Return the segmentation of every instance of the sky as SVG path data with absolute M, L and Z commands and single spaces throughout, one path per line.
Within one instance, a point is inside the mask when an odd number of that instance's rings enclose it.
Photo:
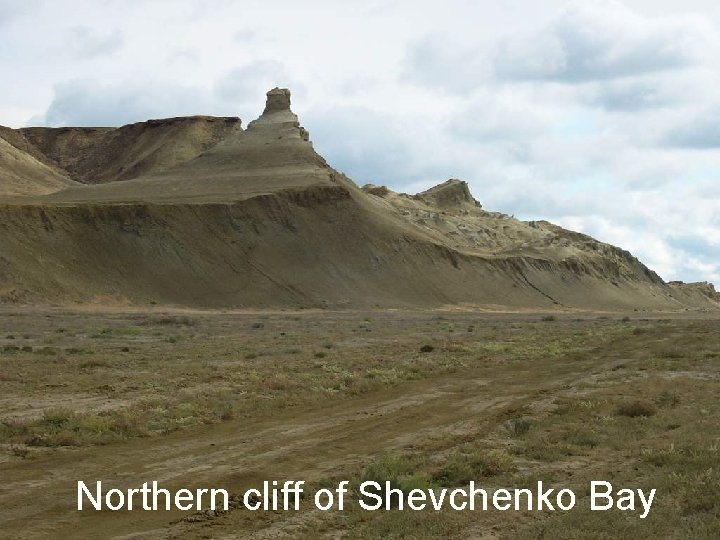
M 524 219 L 545 219 L 629 250 L 666 280 L 720 282 L 720 5 L 711 0 L 586 0 L 582 1 L 388 0 L 343 1 L 115 0 L 86 1 L 0 0 L 0 124 L 16 127 L 31 125 L 115 126 L 153 118 L 198 114 L 240 116 L 244 125 L 262 113 L 265 91 L 276 86 L 291 88 L 294 109 L 321 155 L 360 184 L 384 184 L 395 190 L 414 193 L 451 178 L 464 179 L 484 208 Z

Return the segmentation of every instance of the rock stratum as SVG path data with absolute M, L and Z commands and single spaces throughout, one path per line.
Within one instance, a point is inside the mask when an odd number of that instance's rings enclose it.
M 383 186 L 358 186 L 318 155 L 290 105 L 290 91 L 276 88 L 268 92 L 264 113 L 242 130 L 239 118 L 189 117 L 147 121 L 117 128 L 0 128 L 0 303 L 64 304 L 111 301 L 143 305 L 151 303 L 221 308 L 341 308 L 434 307 L 454 305 L 506 308 L 624 310 L 719 309 L 720 298 L 711 285 L 666 283 L 626 251 L 544 221 L 526 222 L 484 208 L 473 197 L 466 183 L 453 178 L 417 195 L 398 194 Z

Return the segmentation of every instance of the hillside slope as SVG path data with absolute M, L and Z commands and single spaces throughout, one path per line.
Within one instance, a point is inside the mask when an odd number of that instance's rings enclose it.
M 86 302 L 111 296 L 138 304 L 159 303 L 207 307 L 334 307 L 338 308 L 423 307 L 464 304 L 497 307 L 620 309 L 714 309 L 719 306 L 711 297 L 679 293 L 625 251 L 545 222 L 525 222 L 482 209 L 462 181 L 451 180 L 417 195 L 396 194 L 384 187 L 368 186 L 362 189 L 333 169 L 314 150 L 307 134 L 291 110 L 288 90 L 270 90 L 264 113 L 243 131 L 237 125 L 204 153 L 161 170 L 151 168 L 132 179 L 93 185 L 78 185 L 44 196 L 0 201 L 0 302 Z
M 4 132 L 0 131 L 0 197 L 32 196 L 50 193 L 73 186 L 74 182 L 60 171 L 39 160 L 31 155 L 17 148 L 2 137 Z

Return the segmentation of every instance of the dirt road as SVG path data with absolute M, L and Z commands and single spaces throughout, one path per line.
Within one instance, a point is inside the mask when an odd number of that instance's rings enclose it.
M 302 479 L 310 481 L 346 470 L 353 470 L 374 456 L 427 438 L 475 430 L 484 417 L 514 401 L 526 401 L 531 387 L 533 395 L 565 387 L 588 376 L 583 362 L 576 373 L 564 376 L 527 372 L 524 377 L 512 372 L 490 377 L 487 368 L 454 374 L 437 379 L 413 382 L 382 393 L 311 409 L 287 411 L 270 419 L 233 421 L 217 426 L 180 432 L 157 439 L 139 439 L 118 445 L 54 452 L 3 472 L 3 483 L 0 489 L 0 521 L 8 538 L 79 538 L 118 537 L 149 538 L 203 535 L 196 525 L 179 521 L 183 514 L 176 512 L 76 512 L 76 482 L 81 479 L 87 483 L 102 480 L 105 485 L 123 489 L 140 486 L 142 482 L 156 480 L 166 488 L 193 487 L 223 487 L 233 494 L 258 485 L 265 479 Z

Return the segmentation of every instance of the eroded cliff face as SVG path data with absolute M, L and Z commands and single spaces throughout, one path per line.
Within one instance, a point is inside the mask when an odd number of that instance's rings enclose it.
M 27 154 L 60 174 L 80 183 L 93 184 L 125 180 L 161 171 L 191 160 L 232 134 L 241 130 L 240 119 L 235 117 L 221 118 L 202 116 L 151 120 L 128 125 L 118 128 L 47 128 L 43 127 L 0 130 L 0 135 L 19 150 Z
M 132 178 L 93 185 L 69 184 L 53 194 L 0 201 L 0 302 L 86 302 L 108 296 L 143 305 L 150 302 L 207 307 L 321 307 L 354 308 L 477 305 L 500 308 L 675 309 L 718 307 L 710 296 L 689 295 L 669 286 L 626 251 L 545 222 L 523 222 L 503 214 L 485 211 L 464 182 L 453 178 L 417 195 L 397 194 L 382 186 L 359 187 L 332 168 L 314 150 L 308 134 L 292 111 L 290 91 L 276 88 L 268 92 L 264 113 L 243 131 L 237 119 L 175 119 L 83 134 L 78 144 L 118 133 L 132 133 L 138 149 L 131 152 L 138 174 Z M 191 131 L 200 126 L 215 134 L 198 138 L 213 143 L 193 157 L 157 167 L 142 149 L 155 148 L 155 157 L 174 147 L 161 134 Z M 63 134 L 52 132 L 53 140 L 25 139 L 26 155 L 34 148 L 56 149 L 64 147 Z M 115 158 L 97 159 L 95 176 L 107 178 L 117 173 Z M 149 136 L 157 128 L 158 139 Z
M 568 307 L 664 309 L 680 307 L 662 286 L 640 276 L 607 278 L 607 268 L 532 257 L 483 257 L 457 251 L 409 230 L 399 231 L 394 222 L 375 219 L 348 188 L 338 185 L 283 190 L 230 204 L 155 204 L 27 206 L 0 206 L 0 299 L 6 303 L 86 302 L 105 297 L 122 298 L 135 304 L 160 303 L 206 307 L 272 307 L 317 308 L 434 307 L 452 304 L 548 308 Z
M 470 192 L 467 182 L 457 179 L 450 179 L 442 183 L 416 195 L 414 198 L 439 209 L 460 210 L 477 207 L 482 208 L 482 204 L 475 200 Z
M 714 284 L 706 282 L 685 283 L 681 281 L 672 281 L 667 283 L 673 292 L 673 295 L 685 304 L 695 306 L 705 306 L 708 302 L 717 306 L 720 308 L 720 292 L 716 291 Z

